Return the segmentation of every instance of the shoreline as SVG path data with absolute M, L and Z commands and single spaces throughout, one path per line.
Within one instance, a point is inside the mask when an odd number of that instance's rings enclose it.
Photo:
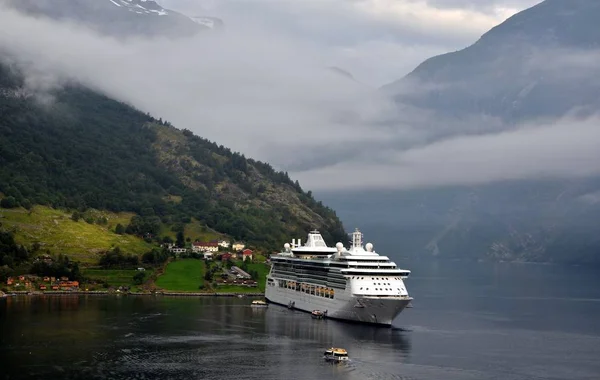
M 6 293 L 3 298 L 18 296 L 62 296 L 69 295 L 73 296 L 88 295 L 109 296 L 113 295 L 140 296 L 155 296 L 178 297 L 257 297 L 264 297 L 265 293 L 242 293 L 194 292 L 178 292 L 164 291 L 151 293 L 149 292 L 120 292 L 98 291 L 53 291 L 39 292 L 17 291 Z

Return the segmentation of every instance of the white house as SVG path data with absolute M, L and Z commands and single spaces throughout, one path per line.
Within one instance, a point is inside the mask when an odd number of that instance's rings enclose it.
M 222 240 L 218 242 L 218 246 L 224 248 L 228 248 L 230 247 L 230 243 L 228 241 Z
M 213 253 L 211 252 L 204 252 L 204 259 L 208 260 L 212 260 L 213 258 Z
M 240 251 L 244 249 L 245 248 L 245 244 L 240 242 L 235 242 L 232 246 L 232 250 L 235 251 Z
M 180 254 L 188 252 L 186 248 L 180 248 L 174 247 L 170 249 L 170 251 L 176 254 Z
M 195 252 L 217 252 L 219 246 L 217 242 L 194 242 L 192 245 L 192 250 Z

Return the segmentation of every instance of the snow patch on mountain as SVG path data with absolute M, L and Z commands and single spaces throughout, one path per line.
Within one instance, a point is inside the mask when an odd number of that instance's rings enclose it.
M 152 15 L 165 16 L 169 14 L 169 12 L 163 8 L 153 0 L 108 0 L 113 4 L 118 7 L 122 7 L 126 8 L 130 11 L 139 14 L 145 14 Z

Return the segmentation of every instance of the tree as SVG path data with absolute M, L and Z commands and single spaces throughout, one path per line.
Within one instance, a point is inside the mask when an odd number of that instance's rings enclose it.
M 145 272 L 139 271 L 133 276 L 133 281 L 135 285 L 139 285 L 143 284 L 145 277 Z
M 0 202 L 0 207 L 9 209 L 10 208 L 14 208 L 18 206 L 18 203 L 14 197 L 11 196 L 1 199 Z
M 76 211 L 72 214 L 71 218 L 73 221 L 78 222 L 81 217 L 81 214 L 77 211 Z
M 176 237 L 176 243 L 177 247 L 182 248 L 185 246 L 185 239 L 184 234 L 182 231 L 178 231 Z
M 121 224 L 120 223 L 116 225 L 115 229 L 115 233 L 121 235 L 125 233 L 125 227 Z

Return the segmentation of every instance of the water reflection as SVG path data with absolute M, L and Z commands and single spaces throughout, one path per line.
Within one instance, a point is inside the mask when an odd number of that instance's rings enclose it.
M 17 297 L 0 304 L 1 341 L 4 352 L 0 359 L 5 378 L 58 376 L 62 378 L 179 378 L 184 377 L 216 379 L 234 377 L 299 379 L 343 375 L 352 368 L 336 369 L 326 366 L 322 358 L 323 349 L 332 346 L 341 346 L 347 348 L 354 360 L 375 360 L 391 356 L 396 360 L 405 360 L 411 349 L 409 333 L 396 330 L 351 324 L 332 320 L 314 320 L 308 314 L 272 305 L 268 308 L 252 308 L 247 300 L 218 298 L 186 299 L 154 297 Z M 260 372 L 260 376 L 248 375 L 249 370 Z
M 352 357 L 362 356 L 366 359 L 378 356 L 382 351 L 393 352 L 395 357 L 399 359 L 408 357 L 411 349 L 410 332 L 390 328 L 369 326 L 328 319 L 318 320 L 312 319 L 309 314 L 297 311 L 292 311 L 278 306 L 270 306 L 266 318 L 267 333 L 271 336 L 280 336 L 288 338 L 296 342 L 316 342 L 321 353 L 324 348 L 338 346 L 346 348 Z
M 586 379 L 597 378 L 600 341 L 600 294 L 597 274 L 583 271 L 570 273 L 561 268 L 506 265 L 481 265 L 464 268 L 462 264 L 426 267 L 422 265 L 411 280 L 411 292 L 415 298 L 415 307 L 404 311 L 395 322 L 401 329 L 379 328 L 326 319 L 314 321 L 309 314 L 272 305 L 265 309 L 251 308 L 249 299 L 216 298 L 120 297 L 16 297 L 0 301 L 0 379 L 41 378 L 84 379 L 210 379 L 287 380 L 323 378 L 366 379 L 433 379 L 460 380 L 544 378 Z M 351 361 L 348 365 L 332 366 L 322 360 L 323 349 L 339 345 L 349 351 Z

